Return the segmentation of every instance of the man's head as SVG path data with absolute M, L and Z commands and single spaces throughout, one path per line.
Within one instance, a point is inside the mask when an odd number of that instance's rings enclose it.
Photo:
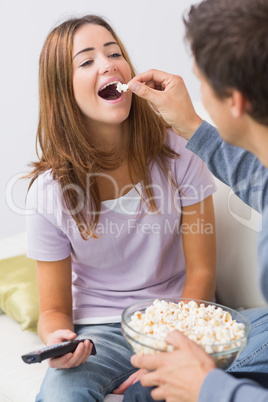
M 186 38 L 190 43 L 197 68 L 206 79 L 213 89 L 216 95 L 221 99 L 228 97 L 233 90 L 239 91 L 248 102 L 247 113 L 260 124 L 268 126 L 268 0 L 205 0 L 199 4 L 192 6 L 184 21 L 186 28 Z

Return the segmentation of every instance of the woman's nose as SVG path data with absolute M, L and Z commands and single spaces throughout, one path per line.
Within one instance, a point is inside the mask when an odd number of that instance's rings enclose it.
M 100 74 L 103 74 L 108 73 L 114 71 L 118 70 L 117 69 L 116 65 L 114 64 L 113 60 L 108 59 L 104 59 L 100 64 L 99 71 Z

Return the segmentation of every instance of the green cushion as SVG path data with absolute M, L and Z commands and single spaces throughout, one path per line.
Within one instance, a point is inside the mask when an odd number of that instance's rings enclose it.
M 0 308 L 8 315 L 20 323 L 23 330 L 36 331 L 39 314 L 39 300 L 36 276 L 36 262 L 23 255 L 2 260 L 0 260 Z

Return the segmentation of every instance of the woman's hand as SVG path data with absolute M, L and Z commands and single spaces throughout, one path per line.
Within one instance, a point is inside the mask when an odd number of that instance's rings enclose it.
M 86 362 L 91 353 L 93 344 L 89 340 L 85 340 L 84 342 L 79 343 L 77 347 L 73 353 L 69 353 L 60 357 L 56 358 L 52 358 L 48 359 L 48 363 L 51 368 L 66 369 L 76 367 Z M 49 335 L 47 344 L 48 346 L 75 339 L 77 335 L 73 332 L 69 330 L 57 330 Z
M 141 369 L 140 369 L 128 377 L 128 379 L 121 384 L 118 388 L 113 391 L 114 394 L 124 394 L 125 391 L 132 385 L 139 381 L 143 375 L 147 372 L 147 370 Z
M 170 74 L 157 70 L 150 70 L 134 77 L 128 84 L 130 90 L 137 95 L 151 103 L 155 110 L 157 110 L 168 124 L 174 129 L 176 133 L 182 136 L 188 140 L 201 124 L 202 120 L 196 113 L 186 87 L 183 80 L 180 76 Z

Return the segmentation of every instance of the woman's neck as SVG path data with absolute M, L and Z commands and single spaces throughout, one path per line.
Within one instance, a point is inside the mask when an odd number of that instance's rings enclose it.
M 96 145 L 106 151 L 112 151 L 123 153 L 127 152 L 128 141 L 129 139 L 128 124 L 127 120 L 119 125 L 103 124 L 98 123 L 94 124 L 90 123 L 90 131 L 94 136 L 94 141 Z

